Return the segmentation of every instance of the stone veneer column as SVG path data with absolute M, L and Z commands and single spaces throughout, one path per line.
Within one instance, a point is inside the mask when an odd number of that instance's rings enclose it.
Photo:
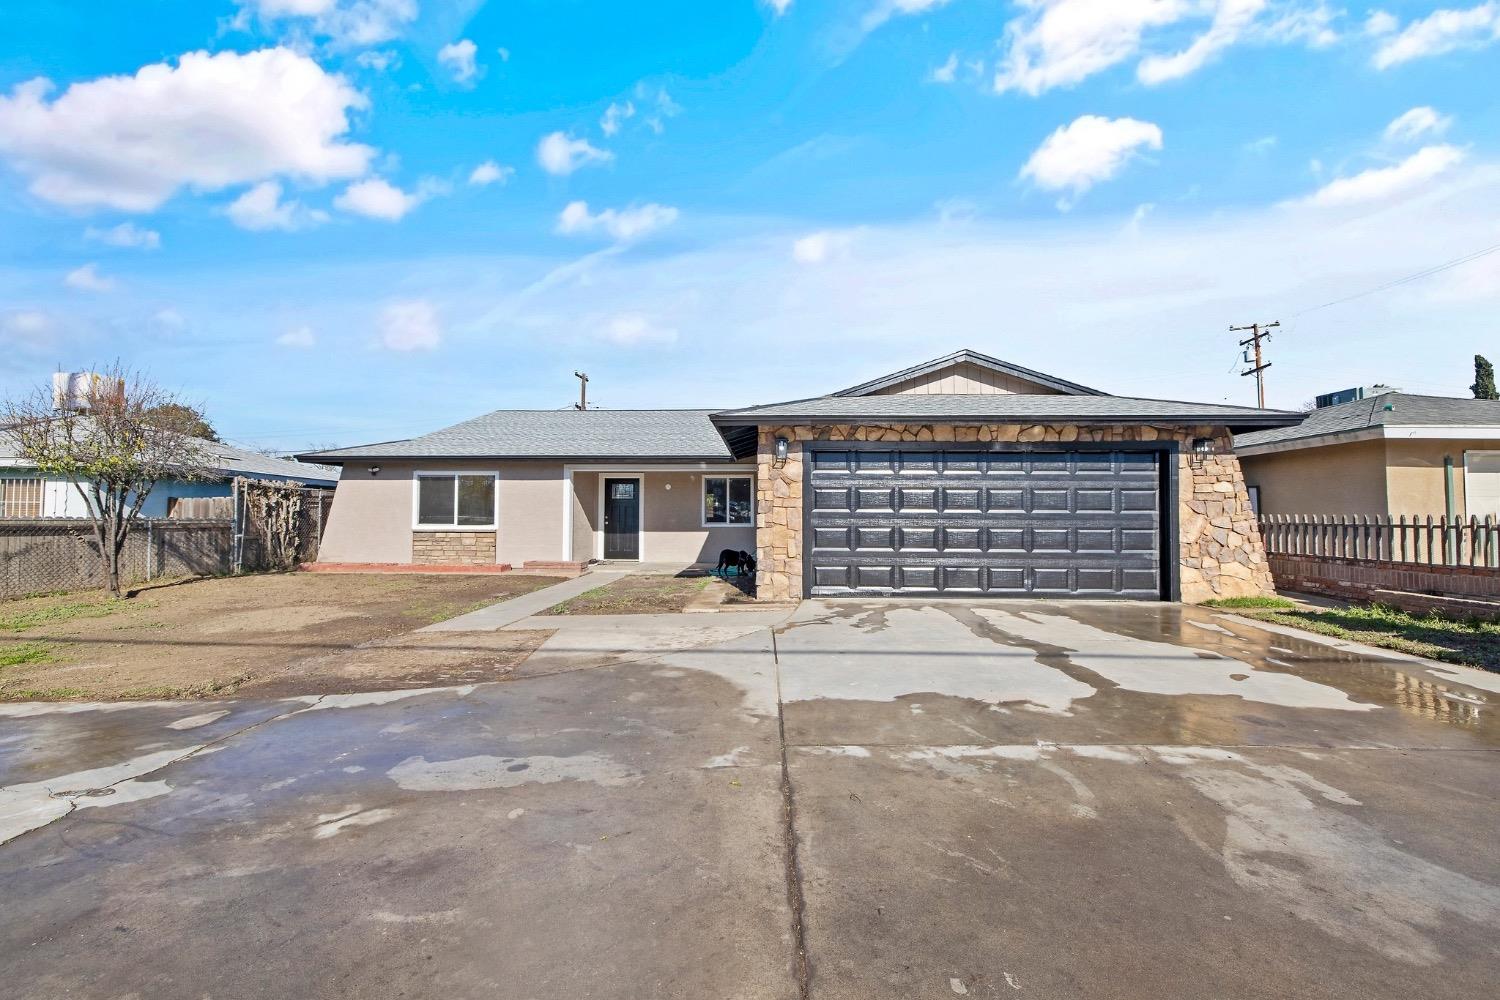
M 973 426 L 931 425 L 843 425 L 761 428 L 758 438 L 757 517 L 757 595 L 762 600 L 800 599 L 803 579 L 803 444 L 809 440 L 960 443 L 1015 442 L 1116 442 L 1178 440 L 1178 575 L 1182 600 L 1191 604 L 1216 597 L 1248 596 L 1274 593 L 1268 562 L 1237 457 L 1229 451 L 1231 436 L 1223 427 L 1162 428 L 1132 425 L 1008 425 Z M 1192 438 L 1212 437 L 1216 453 L 1200 458 L 1190 453 Z M 779 435 L 790 440 L 788 458 L 780 465 L 773 460 L 773 443 Z

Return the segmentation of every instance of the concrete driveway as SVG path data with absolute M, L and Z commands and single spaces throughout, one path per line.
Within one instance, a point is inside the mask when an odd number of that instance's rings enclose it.
M 901 997 L 1485 997 L 1500 979 L 1500 769 L 1500 676 L 1329 647 L 1179 606 L 1108 604 L 911 605 L 807 602 L 773 633 L 765 616 L 662 616 L 628 626 L 568 619 L 514 681 L 470 687 L 277 701 L 0 708 L 0 955 L 7 996 L 28 997 Z

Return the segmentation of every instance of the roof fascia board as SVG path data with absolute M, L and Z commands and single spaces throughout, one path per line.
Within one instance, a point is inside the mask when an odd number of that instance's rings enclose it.
M 1034 424 L 1045 425 L 1065 423 L 1088 425 L 1131 424 L 1172 424 L 1207 425 L 1227 427 L 1248 426 L 1257 428 L 1293 426 L 1301 421 L 1301 413 L 1290 416 L 1245 414 L 1125 415 L 1102 416 L 1095 414 L 958 415 L 924 414 L 866 414 L 790 415 L 722 414 L 714 417 L 715 422 L 725 426 L 811 426 L 835 423 L 870 425 L 899 424 L 939 424 L 959 426 L 982 426 L 994 424 Z
M 970 350 L 962 350 L 946 356 L 928 361 L 901 371 L 888 374 L 855 386 L 831 393 L 832 396 L 862 396 L 949 365 L 967 362 L 1055 389 L 1066 394 L 1083 395 L 1108 395 L 1101 391 L 1016 365 Z
M 1270 454 L 1370 440 L 1439 440 L 1446 439 L 1491 440 L 1500 441 L 1500 425 L 1379 425 L 1372 427 L 1310 436 L 1260 444 L 1235 446 L 1236 453 L 1243 456 Z

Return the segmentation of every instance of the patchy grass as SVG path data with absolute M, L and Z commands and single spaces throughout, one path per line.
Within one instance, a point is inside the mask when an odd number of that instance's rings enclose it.
M 1203 602 L 1203 606 L 1222 609 L 1265 609 L 1294 610 L 1300 607 L 1298 603 L 1287 598 L 1276 596 L 1246 596 L 1242 597 L 1222 598 L 1211 599 Z
M 82 689 L 74 687 L 57 687 L 53 688 L 4 690 L 0 695 L 0 699 L 8 700 L 63 701 L 82 698 L 85 693 Z
M 1307 630 L 1315 633 L 1446 662 L 1462 664 L 1500 672 L 1500 621 L 1451 618 L 1437 613 L 1421 616 L 1380 605 L 1322 610 L 1245 610 L 1245 617 Z
M 713 576 L 687 577 L 661 575 L 631 574 L 606 585 L 590 590 L 543 611 L 542 615 L 597 615 L 665 613 L 680 612 L 714 582 Z
M 101 601 L 77 602 L 30 607 L 20 611 L 0 616 L 0 632 L 26 632 L 41 627 L 62 624 L 73 620 L 105 617 L 132 606 L 130 602 L 123 600 L 106 599 Z
M 42 643 L 23 643 L 12 646 L 0 647 L 0 668 L 28 664 L 36 664 L 52 662 L 52 648 Z

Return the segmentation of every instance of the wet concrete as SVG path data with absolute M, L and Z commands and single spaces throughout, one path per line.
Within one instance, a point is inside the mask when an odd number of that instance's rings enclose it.
M 0 839 L 0 955 L 7 997 L 952 997 L 1481 997 L 1500 979 L 1500 854 L 1491 835 L 1500 817 L 1494 677 L 1280 635 L 1208 611 L 1156 605 L 808 603 L 776 631 L 752 618 L 688 635 L 671 623 L 575 623 L 507 682 L 367 695 L 88 707 L 0 706 Z

